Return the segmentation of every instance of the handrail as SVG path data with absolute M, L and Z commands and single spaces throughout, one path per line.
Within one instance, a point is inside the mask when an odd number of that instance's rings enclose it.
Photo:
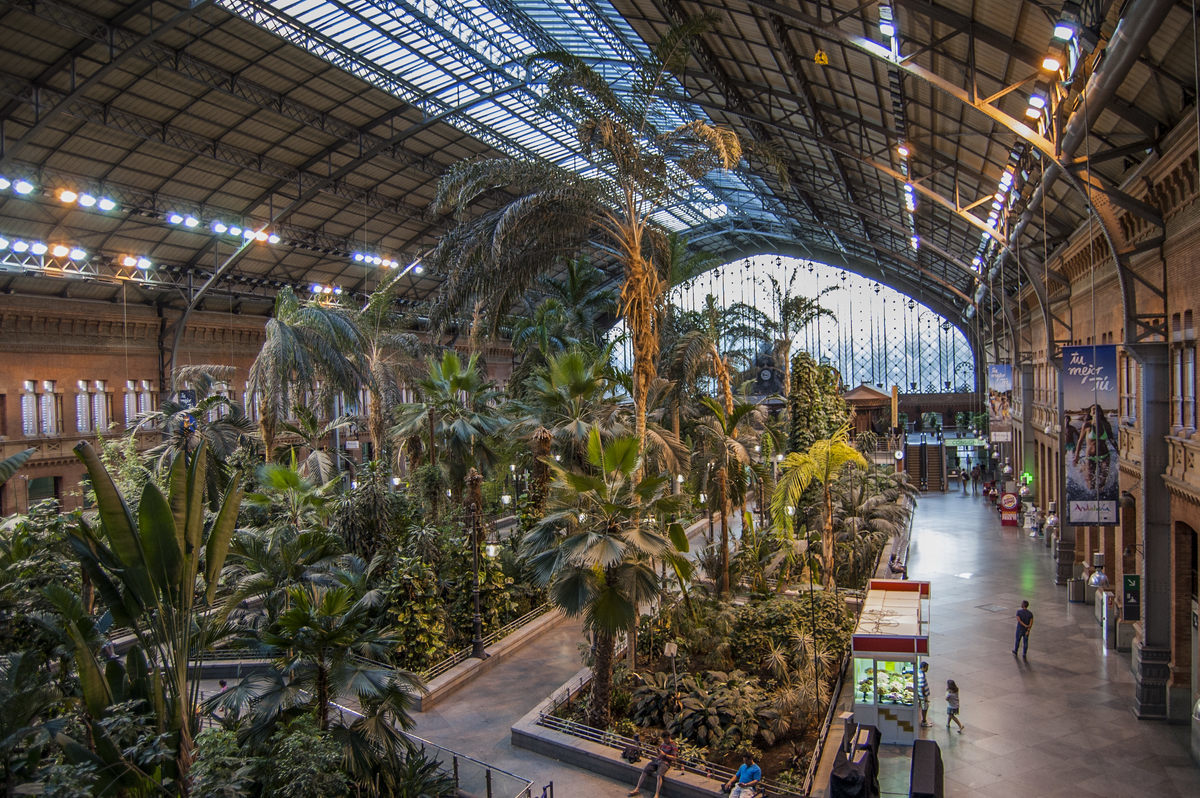
M 483 643 L 485 648 L 506 637 L 522 626 L 545 614 L 552 609 L 552 603 L 546 602 L 520 617 L 484 636 Z M 473 646 L 469 645 L 453 652 L 444 659 L 419 673 L 422 679 L 427 682 L 443 674 L 470 657 L 473 650 Z
M 844 684 L 845 676 L 852 657 L 849 651 L 844 656 L 834 688 L 831 692 L 829 703 L 822 725 L 817 737 L 817 743 L 811 755 L 804 782 L 804 795 L 810 794 L 823 753 Z
M 462 791 L 460 763 L 465 762 L 473 764 L 483 771 L 483 794 L 490 798 L 499 798 L 495 792 L 495 781 L 493 773 L 514 781 L 517 789 L 516 793 L 500 793 L 505 798 L 533 798 L 533 782 L 496 766 L 407 732 L 397 730 L 409 741 L 426 750 L 431 749 L 449 755 L 450 765 L 450 772 L 455 782 L 455 789 Z M 365 717 L 361 712 L 339 704 L 331 702 L 331 706 L 344 715 L 348 714 L 360 718 Z

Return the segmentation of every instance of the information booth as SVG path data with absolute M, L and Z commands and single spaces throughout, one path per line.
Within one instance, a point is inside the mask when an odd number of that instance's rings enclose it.
M 869 583 L 860 619 L 853 636 L 852 647 L 855 692 L 853 709 L 856 722 L 877 726 L 883 743 L 912 744 L 917 737 L 920 724 L 920 711 L 917 700 L 916 674 L 922 661 L 929 655 L 929 630 L 930 582 L 872 578 Z

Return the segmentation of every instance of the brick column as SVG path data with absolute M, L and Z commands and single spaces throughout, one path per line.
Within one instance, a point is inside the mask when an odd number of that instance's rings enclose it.
M 1191 571 L 1196 562 L 1195 533 L 1188 524 L 1176 520 L 1173 531 L 1172 551 L 1174 604 L 1171 615 L 1171 647 L 1170 680 L 1168 688 L 1168 713 L 1172 721 L 1186 722 L 1190 715 L 1192 692 L 1192 679 L 1191 576 Z

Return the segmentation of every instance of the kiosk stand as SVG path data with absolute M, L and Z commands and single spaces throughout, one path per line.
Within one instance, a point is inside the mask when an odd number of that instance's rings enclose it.
M 920 722 L 920 710 L 917 700 L 916 675 L 922 660 L 929 656 L 929 628 L 930 582 L 882 579 L 874 579 L 869 582 L 861 616 L 852 640 L 855 691 L 853 711 L 857 721 L 878 727 L 882 743 L 911 744 L 917 739 Z

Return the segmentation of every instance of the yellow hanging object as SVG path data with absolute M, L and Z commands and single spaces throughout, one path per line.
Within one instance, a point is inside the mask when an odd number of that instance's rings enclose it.
M 814 56 L 814 62 L 819 65 L 828 65 L 829 61 L 827 53 L 822 50 L 817 50 Z

